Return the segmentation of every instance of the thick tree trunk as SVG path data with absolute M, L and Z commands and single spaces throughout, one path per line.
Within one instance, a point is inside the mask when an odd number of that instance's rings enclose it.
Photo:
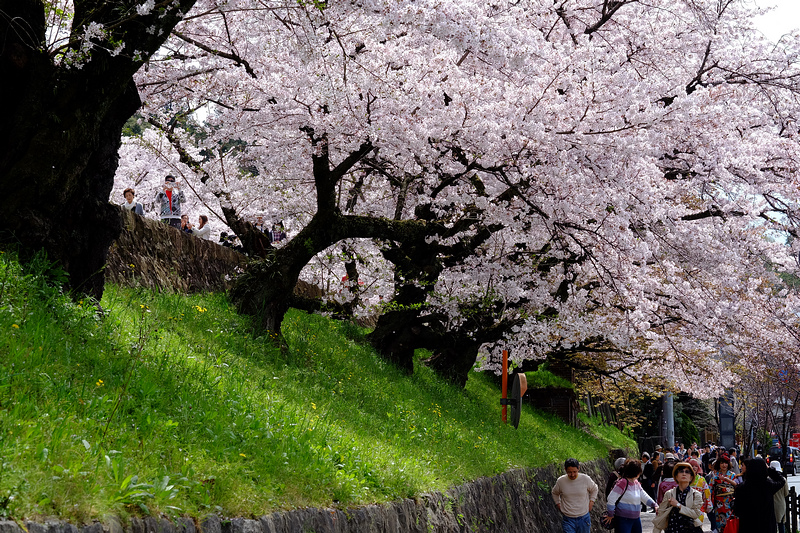
M 469 328 L 447 329 L 439 316 L 420 316 L 419 311 L 413 308 L 388 312 L 380 316 L 375 329 L 366 337 L 371 345 L 387 360 L 409 373 L 413 372 L 414 353 L 417 348 L 429 349 L 434 354 L 423 363 L 429 367 L 440 377 L 460 387 L 465 387 L 470 372 L 477 358 L 478 350 L 484 342 L 464 332 L 476 330 Z
M 268 332 L 280 335 L 282 320 L 290 305 L 294 288 L 298 280 L 299 270 L 288 268 L 289 260 L 279 261 L 274 254 L 271 258 L 251 262 L 245 272 L 237 278 L 235 283 L 229 292 L 230 297 L 240 313 L 246 314 L 255 317 L 259 327 Z
M 143 59 L 158 48 L 178 19 L 178 13 L 187 11 L 195 0 L 180 0 L 180 4 L 144 17 L 133 17 L 115 26 L 113 32 L 142 52 L 136 60 L 129 53 L 112 57 L 101 49 L 95 50 L 84 64 L 72 66 L 56 66 L 44 50 L 44 3 L 38 0 L 0 0 L 0 33 L 4 37 L 0 50 L 0 100 L 6 105 L 0 116 L 0 211 L 0 241 L 19 246 L 23 261 L 43 249 L 69 273 L 71 288 L 99 299 L 103 291 L 103 269 L 108 248 L 121 230 L 119 219 L 108 202 L 118 161 L 117 156 L 123 123 L 138 109 L 140 102 L 132 77 Z M 76 37 L 88 23 L 118 20 L 119 10 L 131 7 L 120 2 L 76 3 Z M 147 33 L 142 22 L 156 22 L 165 32 Z
M 231 297 L 239 312 L 255 316 L 261 327 L 268 331 L 280 335 L 281 320 L 294 299 L 293 292 L 302 270 L 317 253 L 346 238 L 377 238 L 391 240 L 403 239 L 417 240 L 428 231 L 428 225 L 415 221 L 395 221 L 371 217 L 343 215 L 329 202 L 321 202 L 318 211 L 309 223 L 300 232 L 281 247 L 268 250 L 264 259 L 251 262 L 247 269 L 236 281 L 230 292 Z M 325 174 L 324 166 L 318 160 L 314 163 L 323 168 L 314 170 L 319 174 Z
M 81 91 L 75 88 L 51 95 L 55 70 L 41 53 L 23 46 L 18 50 L 22 55 L 12 62 L 4 55 L 0 71 L 3 88 L 2 101 L 7 103 L 7 111 L 0 115 L 0 142 L 6 152 L 0 163 L 0 209 L 3 214 L 0 237 L 5 243 L 19 244 L 23 261 L 42 248 L 69 273 L 71 286 L 80 292 L 100 299 L 103 289 L 103 269 L 108 248 L 121 230 L 119 218 L 108 202 L 116 168 L 122 126 L 141 104 L 132 80 L 105 100 L 103 109 L 95 111 L 98 95 L 92 90 Z
M 442 378 L 462 388 L 466 386 L 469 373 L 475 363 L 481 343 L 475 342 L 456 334 L 447 334 L 442 337 L 438 347 L 432 357 L 425 361 L 426 365 Z
M 104 278 L 103 273 L 108 248 L 121 232 L 119 217 L 108 201 L 118 161 L 118 152 L 123 124 L 139 108 L 140 102 L 134 83 L 130 81 L 122 93 L 110 101 L 103 113 L 92 114 L 93 95 L 76 93 L 41 106 L 31 103 L 20 105 L 20 109 L 27 111 L 25 117 L 17 117 L 12 129 L 0 119 L 0 130 L 15 132 L 19 137 L 0 170 L 2 193 L 0 197 L 0 211 L 4 213 L 2 225 L 2 240 L 20 245 L 22 260 L 26 259 L 38 250 L 44 249 L 50 258 L 60 263 L 70 277 L 71 288 L 99 299 L 102 295 Z M 30 77 L 34 84 L 41 83 L 43 72 Z M 39 98 L 47 100 L 39 88 Z
M 367 337 L 368 342 L 378 351 L 383 358 L 410 374 L 413 373 L 413 367 L 414 353 L 416 349 L 424 346 L 428 336 L 424 326 L 420 323 L 418 311 L 398 310 L 385 313 L 379 317 L 376 327 Z

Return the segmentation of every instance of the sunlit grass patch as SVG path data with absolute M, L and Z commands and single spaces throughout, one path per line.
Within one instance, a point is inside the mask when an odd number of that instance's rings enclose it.
M 255 333 L 248 318 L 237 315 L 223 294 L 178 295 L 108 286 L 100 308 L 91 301 L 74 301 L 61 293 L 45 260 L 25 270 L 6 254 L 0 257 L 0 333 L 0 415 L 0 515 L 22 519 L 55 515 L 83 521 L 109 514 L 218 514 L 248 516 L 301 506 L 348 506 L 413 496 L 512 468 L 552 464 L 572 455 L 584 461 L 605 455 L 607 446 L 616 445 L 614 430 L 600 440 L 551 418 L 524 408 L 519 431 L 500 423 L 499 391 L 485 376 L 473 375 L 464 391 L 443 382 L 420 364 L 412 377 L 404 375 L 363 343 L 364 331 L 352 325 L 292 310 L 284 319 L 285 350 L 270 335 Z

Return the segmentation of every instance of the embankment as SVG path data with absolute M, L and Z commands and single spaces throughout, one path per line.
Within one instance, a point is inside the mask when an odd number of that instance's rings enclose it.
M 257 518 L 223 518 L 213 515 L 202 518 L 135 518 L 123 524 L 113 517 L 102 523 L 78 526 L 58 521 L 19 524 L 12 521 L 0 521 L 0 533 L 27 533 L 45 533 L 479 533 L 547 533 L 561 531 L 560 516 L 552 501 L 550 490 L 561 471 L 554 466 L 544 468 L 515 470 L 464 484 L 442 493 L 425 494 L 415 499 L 406 499 L 381 505 L 370 505 L 349 509 L 300 509 L 275 513 Z M 602 493 L 609 471 L 609 463 L 604 459 L 581 465 L 581 470 L 594 478 L 600 488 L 600 496 L 593 512 L 593 530 L 600 530 L 599 518 L 605 503 Z

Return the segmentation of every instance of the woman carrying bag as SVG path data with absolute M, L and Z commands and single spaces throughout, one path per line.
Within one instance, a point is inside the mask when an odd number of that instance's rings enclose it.
M 621 476 L 608 496 L 607 505 L 607 516 L 604 521 L 607 528 L 613 523 L 615 533 L 642 533 L 640 514 L 642 504 L 657 510 L 656 502 L 645 492 L 638 479 L 642 472 L 641 462 L 632 458 L 626 462 L 621 470 Z
M 695 473 L 691 465 L 685 462 L 680 462 L 675 465 L 673 473 L 677 486 L 668 490 L 665 494 L 659 508 L 657 516 L 653 521 L 653 533 L 693 533 L 701 531 L 701 524 L 699 520 L 703 503 L 703 496 L 696 490 L 692 488 L 691 484 L 695 477 Z
M 724 532 L 727 521 L 733 513 L 732 507 L 734 494 L 734 490 L 736 486 L 735 475 L 730 469 L 730 461 L 729 457 L 726 453 L 722 453 L 718 458 L 714 464 L 715 469 L 710 478 L 709 484 L 711 488 L 714 505 L 714 511 L 716 519 L 716 525 L 719 532 Z

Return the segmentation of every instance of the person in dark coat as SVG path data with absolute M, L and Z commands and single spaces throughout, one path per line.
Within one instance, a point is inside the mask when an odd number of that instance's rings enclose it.
M 640 482 L 644 490 L 651 498 L 655 499 L 655 490 L 654 492 L 655 485 L 652 479 L 654 475 L 656 466 L 650 459 L 649 453 L 643 451 L 641 458 L 643 472 L 640 478 Z
M 773 533 L 777 528 L 773 504 L 773 495 L 783 487 L 786 482 L 780 472 L 768 467 L 762 458 L 753 458 L 745 460 L 744 482 L 735 488 L 733 509 L 734 513 L 739 519 L 739 533 Z

